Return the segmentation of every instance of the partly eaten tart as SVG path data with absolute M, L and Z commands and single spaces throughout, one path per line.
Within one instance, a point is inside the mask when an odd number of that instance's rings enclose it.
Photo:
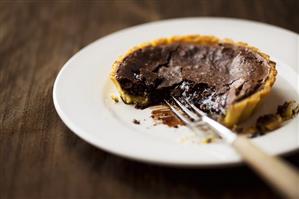
M 263 97 L 269 93 L 275 81 L 276 74 L 275 63 L 269 59 L 269 56 L 250 46 L 245 43 L 235 42 L 227 39 L 221 40 L 213 36 L 191 35 L 187 36 L 177 36 L 169 38 L 163 38 L 147 43 L 142 44 L 128 51 L 124 56 L 120 58 L 114 63 L 111 77 L 124 102 L 130 104 L 134 104 L 138 107 L 145 107 L 162 103 L 164 99 L 170 96 L 183 97 L 191 101 L 202 110 L 206 112 L 212 117 L 230 127 L 251 115 Z

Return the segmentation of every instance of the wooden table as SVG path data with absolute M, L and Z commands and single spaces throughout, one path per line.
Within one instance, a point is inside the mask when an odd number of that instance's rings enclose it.
M 155 166 L 127 160 L 107 153 L 93 147 L 77 137 L 62 123 L 55 111 L 52 100 L 52 89 L 54 80 L 58 72 L 66 61 L 75 53 L 89 43 L 103 36 L 126 27 L 146 22 L 168 18 L 194 16 L 216 16 L 235 17 L 256 20 L 280 26 L 299 33 L 299 1 L 293 0 L 241 1 L 237 0 L 223 1 L 219 0 L 203 1 L 180 1 L 176 2 L 168 1 L 98 1 L 84 2 L 57 1 L 53 2 L 33 1 L 19 1 L 13 2 L 1 0 L 0 5 L 0 155 L 0 198 L 125 198 L 171 198 L 175 199 L 184 198 L 273 198 L 277 197 L 251 170 L 244 166 L 230 168 L 212 169 L 178 169 Z M 298 166 L 298 152 L 286 158 Z

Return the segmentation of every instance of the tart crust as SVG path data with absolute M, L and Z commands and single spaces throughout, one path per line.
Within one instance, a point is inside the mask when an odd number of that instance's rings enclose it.
M 220 39 L 214 36 L 206 35 L 188 35 L 186 36 L 175 36 L 168 38 L 163 38 L 159 39 L 149 42 L 143 43 L 131 49 L 124 55 L 118 58 L 115 62 L 112 67 L 112 71 L 110 77 L 119 93 L 123 101 L 128 104 L 146 105 L 149 103 L 149 99 L 147 97 L 137 96 L 131 95 L 122 89 L 119 83 L 116 79 L 116 74 L 119 66 L 127 56 L 136 51 L 143 48 L 150 46 L 154 47 L 159 45 L 163 45 L 170 44 L 177 42 L 186 42 L 196 44 L 204 44 L 209 45 L 222 43 L 245 47 L 250 49 L 261 56 L 269 63 L 270 69 L 269 74 L 267 78 L 262 87 L 251 95 L 247 97 L 240 101 L 234 103 L 229 106 L 226 110 L 225 115 L 219 121 L 228 127 L 232 127 L 233 125 L 238 123 L 248 118 L 254 111 L 258 106 L 263 98 L 268 95 L 276 79 L 277 72 L 275 66 L 276 66 L 275 62 L 271 61 L 269 56 L 258 49 L 254 47 L 250 46 L 246 43 L 242 42 L 235 42 L 230 39 Z

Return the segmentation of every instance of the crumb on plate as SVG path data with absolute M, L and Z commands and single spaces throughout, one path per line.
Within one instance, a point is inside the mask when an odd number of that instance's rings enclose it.
M 141 124 L 140 123 L 140 121 L 135 119 L 133 119 L 133 123 L 137 125 Z
M 114 102 L 117 103 L 119 102 L 119 97 L 114 94 L 111 94 L 111 97 Z

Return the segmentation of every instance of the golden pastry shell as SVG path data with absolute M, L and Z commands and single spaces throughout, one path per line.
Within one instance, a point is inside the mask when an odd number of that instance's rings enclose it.
M 276 66 L 275 62 L 271 61 L 269 56 L 258 49 L 254 47 L 250 46 L 246 43 L 242 42 L 236 42 L 230 39 L 220 39 L 214 36 L 206 35 L 187 35 L 185 36 L 175 36 L 167 38 L 162 38 L 149 42 L 143 43 L 131 49 L 124 55 L 114 62 L 110 76 L 110 77 L 124 102 L 130 104 L 146 105 L 149 103 L 149 99 L 147 97 L 135 96 L 129 94 L 124 91 L 121 87 L 119 83 L 116 79 L 116 73 L 120 64 L 127 56 L 136 51 L 143 48 L 150 46 L 155 46 L 169 44 L 179 42 L 184 42 L 198 44 L 214 44 L 223 43 L 246 47 L 256 53 L 263 57 L 268 63 L 270 67 L 269 75 L 261 88 L 251 95 L 247 97 L 240 101 L 234 103 L 227 108 L 224 116 L 220 120 L 220 122 L 229 127 L 231 127 L 235 124 L 248 118 L 252 114 L 259 104 L 263 98 L 269 94 L 274 83 L 277 75 Z

